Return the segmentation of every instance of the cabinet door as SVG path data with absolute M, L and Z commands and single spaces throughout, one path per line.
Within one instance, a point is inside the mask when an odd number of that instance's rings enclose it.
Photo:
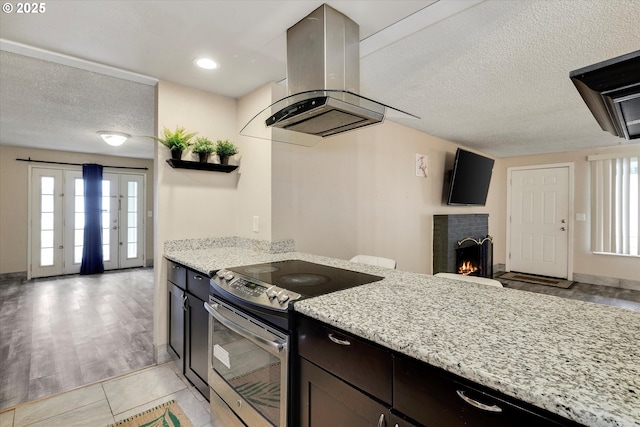
M 299 316 L 298 321 L 298 352 L 302 357 L 374 397 L 390 405 L 392 401 L 392 376 L 393 366 L 392 357 L 390 352 L 356 337 L 304 316 Z
M 186 287 L 187 270 L 185 267 L 171 261 L 167 261 L 167 277 L 170 282 L 179 286 L 180 288 L 185 289 Z
M 184 291 L 170 282 L 168 283 L 169 289 L 168 319 L 169 341 L 169 346 L 170 348 L 180 360 L 183 365 L 184 362 L 184 345 L 185 323 L 185 313 L 184 308 L 186 303 Z
M 204 307 L 204 301 L 187 292 L 186 330 L 185 341 L 185 363 L 184 372 L 186 377 L 200 392 L 204 396 L 209 400 L 209 388 L 207 383 L 208 373 L 208 328 L 209 316 Z
M 300 427 L 324 427 L 328 426 L 345 427 L 369 427 L 388 426 L 389 408 L 385 406 L 301 357 L 300 362 Z
M 440 370 L 423 363 L 396 358 L 394 358 L 394 409 L 429 427 L 471 427 L 475 426 L 510 427 L 539 427 L 569 425 L 576 425 L 570 421 L 552 419 L 552 414 L 541 415 L 542 410 L 525 404 L 508 401 L 496 392 L 486 390 L 479 385 L 468 383 L 458 378 L 454 378 Z
M 389 427 L 419 427 L 419 425 L 411 422 L 401 417 L 396 414 L 392 413 L 390 417 L 390 420 Z

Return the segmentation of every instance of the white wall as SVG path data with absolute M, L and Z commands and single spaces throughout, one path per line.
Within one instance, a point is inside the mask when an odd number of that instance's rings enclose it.
M 384 123 L 323 140 L 313 147 L 303 147 L 274 143 L 273 157 L 274 167 L 273 193 L 289 204 L 294 220 L 288 220 L 288 237 L 294 238 L 297 250 L 344 259 L 348 259 L 359 253 L 389 257 L 398 260 L 398 269 L 427 273 L 432 272 L 432 249 L 433 215 L 447 213 L 489 213 L 491 218 L 496 211 L 504 208 L 501 198 L 495 194 L 495 185 L 491 185 L 487 207 L 449 207 L 442 202 L 443 184 L 446 170 L 451 169 L 457 145 L 391 122 Z M 429 174 L 427 178 L 415 177 L 415 154 L 428 155 Z
M 167 308 L 166 261 L 163 256 L 165 242 L 169 240 L 208 237 L 236 236 L 235 206 L 237 201 L 238 174 L 232 173 L 214 172 L 171 168 L 166 162 L 170 155 L 170 149 L 156 142 L 155 153 L 156 188 L 155 247 L 155 280 L 156 284 L 154 300 L 154 343 L 156 350 L 167 342 Z M 236 100 L 162 81 L 157 87 L 157 126 L 159 135 L 164 127 L 174 130 L 178 126 L 185 127 L 187 131 L 195 132 L 212 140 L 223 139 L 237 140 Z M 185 160 L 196 159 L 189 154 L 182 154 Z

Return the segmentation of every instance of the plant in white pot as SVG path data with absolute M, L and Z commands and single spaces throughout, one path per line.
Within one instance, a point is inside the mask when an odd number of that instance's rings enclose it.
M 228 140 L 218 140 L 215 147 L 215 153 L 219 156 L 220 160 L 220 164 L 228 164 L 229 157 L 234 155 L 238 153 L 238 148 L 232 142 Z
M 192 152 L 198 154 L 200 162 L 207 163 L 209 158 L 210 154 L 214 152 L 214 146 L 212 142 L 208 138 L 204 137 L 197 137 L 193 145 Z

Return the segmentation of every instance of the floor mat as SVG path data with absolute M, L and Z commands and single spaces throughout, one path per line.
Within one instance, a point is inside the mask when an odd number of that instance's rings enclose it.
M 535 284 L 557 287 L 567 289 L 575 282 L 564 279 L 532 275 L 528 274 L 513 272 L 507 272 L 497 277 L 500 279 L 512 280 Z
M 113 424 L 108 427 L 193 427 L 193 425 L 176 402 L 172 400 L 171 401 L 139 414 L 135 415 L 117 423 Z

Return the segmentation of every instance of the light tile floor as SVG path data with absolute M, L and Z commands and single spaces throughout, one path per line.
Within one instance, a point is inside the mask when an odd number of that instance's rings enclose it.
M 129 374 L 83 387 L 47 398 L 23 404 L 0 413 L 0 427 L 20 427 L 27 426 L 40 427 L 60 426 L 71 427 L 106 426 L 147 410 L 171 400 L 175 400 L 189 418 L 195 427 L 212 427 L 209 414 L 209 403 L 188 381 L 179 371 L 174 362 L 169 362 L 165 364 L 143 369 Z

